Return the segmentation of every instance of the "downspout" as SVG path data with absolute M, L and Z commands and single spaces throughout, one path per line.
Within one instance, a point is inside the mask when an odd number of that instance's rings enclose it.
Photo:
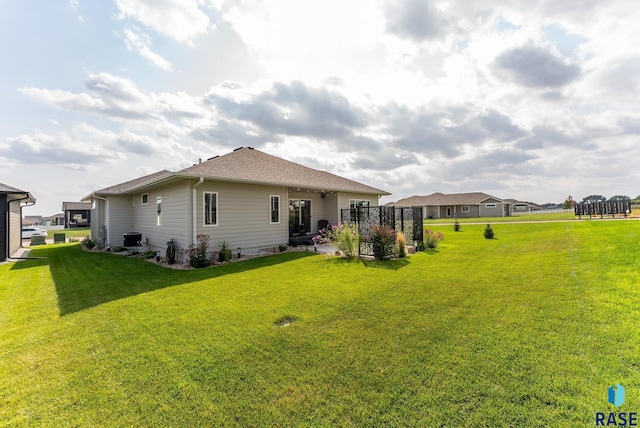
M 194 245 L 197 241 L 197 188 L 204 183 L 204 178 L 205 177 L 201 176 L 198 182 L 193 186 L 192 191 L 192 242 Z

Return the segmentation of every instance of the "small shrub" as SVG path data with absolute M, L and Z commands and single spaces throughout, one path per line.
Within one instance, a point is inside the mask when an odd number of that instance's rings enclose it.
M 319 235 L 311 239 L 315 245 L 330 242 L 347 257 L 355 257 L 358 255 L 360 242 L 361 237 L 355 224 L 340 223 L 336 226 L 329 226 L 319 232 Z
M 371 240 L 374 257 L 378 260 L 390 259 L 394 256 L 396 243 L 396 237 L 395 230 L 386 225 L 379 225 L 372 228 L 372 233 Z
M 422 241 L 418 241 L 417 243 L 416 250 L 419 251 L 425 251 L 426 247 L 425 243 Z
M 89 249 L 91 249 L 95 247 L 96 245 L 95 241 L 89 237 L 85 237 L 81 242 L 81 244 Z
M 209 242 L 210 237 L 205 234 L 199 234 L 197 237 L 198 241 L 197 245 L 193 244 L 190 244 L 187 250 L 187 256 L 190 266 L 197 268 L 201 268 L 209 266 L 211 263 L 210 259 L 207 257 L 207 253 Z
M 494 233 L 489 223 L 487 225 L 484 231 L 484 237 L 487 239 L 493 239 L 494 237 Z
M 150 251 L 141 252 L 138 256 L 138 258 L 144 259 L 148 259 L 155 258 L 157 255 L 157 251 L 156 251 L 148 250 Z
M 221 262 L 229 262 L 231 259 L 231 249 L 230 244 L 226 241 L 222 241 L 218 243 L 219 248 L 218 261 Z
M 403 258 L 407 256 L 406 247 L 406 238 L 404 233 L 399 231 L 396 235 L 397 250 L 397 254 L 399 258 Z
M 288 246 L 285 244 L 280 244 L 278 248 L 280 252 L 283 252 L 287 250 Z
M 128 250 L 128 248 L 121 246 L 117 246 L 112 249 L 112 252 L 123 252 Z
M 444 240 L 444 235 L 439 232 L 435 232 L 429 229 L 425 229 L 423 238 L 425 247 L 428 249 L 436 249 L 439 243 Z

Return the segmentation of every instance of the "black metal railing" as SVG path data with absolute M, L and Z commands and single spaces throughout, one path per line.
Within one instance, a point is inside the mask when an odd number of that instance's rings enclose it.
M 374 226 L 383 225 L 388 226 L 396 231 L 396 233 L 401 231 L 405 234 L 408 243 L 419 242 L 423 242 L 422 207 L 417 206 L 409 207 L 383 206 L 377 206 L 373 207 L 360 207 L 341 210 L 341 222 L 357 225 L 361 240 L 359 251 L 359 255 L 373 255 L 372 247 L 370 243 Z

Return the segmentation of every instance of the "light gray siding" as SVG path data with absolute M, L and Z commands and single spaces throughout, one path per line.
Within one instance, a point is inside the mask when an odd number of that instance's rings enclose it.
M 141 233 L 143 242 L 152 250 L 161 251 L 162 255 L 167 247 L 167 243 L 170 239 L 174 239 L 178 248 L 186 249 L 191 243 L 191 200 L 190 196 L 191 188 L 189 181 L 184 181 L 167 185 L 136 194 L 134 203 L 134 195 L 127 195 L 127 202 L 130 208 L 130 229 L 122 232 L 134 232 Z M 162 197 L 162 220 L 161 225 L 157 226 L 157 219 L 156 202 L 158 197 Z M 142 194 L 148 194 L 147 204 L 142 204 Z
M 197 233 L 210 235 L 210 250 L 217 251 L 219 242 L 225 241 L 229 243 L 232 248 L 257 249 L 271 247 L 288 242 L 288 189 L 284 187 L 210 181 L 205 181 L 197 190 L 196 216 L 197 220 Z M 217 225 L 204 225 L 204 192 L 217 192 Z M 273 194 L 280 196 L 280 222 L 272 224 L 270 220 L 270 198 Z M 314 208 L 312 201 L 312 216 Z
M 122 196 L 113 196 L 109 197 L 107 219 L 107 245 L 112 247 L 124 245 L 124 232 L 135 232 L 131 210 L 130 196 L 124 195 Z

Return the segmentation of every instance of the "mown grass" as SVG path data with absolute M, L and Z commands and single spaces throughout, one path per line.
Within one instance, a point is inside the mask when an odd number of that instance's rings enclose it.
M 612 411 L 606 401 L 606 388 L 618 382 L 626 387 L 627 399 L 620 412 L 640 409 L 639 295 L 640 275 L 640 224 L 636 220 L 494 225 L 496 240 L 483 239 L 483 225 L 466 224 L 457 234 L 450 225 L 432 227 L 446 235 L 438 249 L 391 262 L 348 260 L 307 253 L 289 253 L 197 271 L 173 271 L 142 261 L 113 255 L 83 252 L 77 244 L 39 247 L 30 254 L 47 258 L 0 265 L 0 426 L 591 426 L 596 411 Z
M 530 222 L 553 221 L 578 220 L 578 217 L 572 212 L 561 212 L 557 213 L 531 214 L 515 214 L 511 216 L 498 217 L 468 218 L 458 218 L 458 223 L 497 223 Z M 424 219 L 425 224 L 454 223 L 455 219 L 451 217 L 451 218 L 428 219 Z

